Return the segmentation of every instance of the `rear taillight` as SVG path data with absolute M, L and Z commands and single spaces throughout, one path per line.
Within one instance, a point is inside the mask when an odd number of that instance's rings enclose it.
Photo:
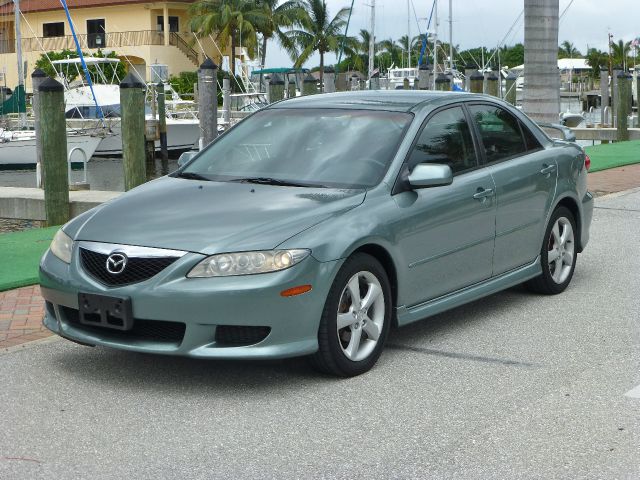
M 585 154 L 585 160 L 584 165 L 586 170 L 589 171 L 591 165 L 591 161 L 589 156 Z

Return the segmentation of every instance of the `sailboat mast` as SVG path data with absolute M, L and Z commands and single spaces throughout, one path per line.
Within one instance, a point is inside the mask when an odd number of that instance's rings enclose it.
M 452 73 L 453 69 L 453 45 L 452 34 L 453 30 L 452 26 L 453 22 L 452 15 L 452 1 L 454 0 L 449 0 L 449 44 L 450 66 L 450 70 Z
M 368 69 L 369 77 L 370 79 L 372 75 L 374 70 L 375 40 L 375 0 L 371 0 L 371 25 L 369 43 L 369 65 Z
M 24 64 L 23 62 L 21 36 L 20 0 L 13 0 L 14 4 L 14 18 L 16 38 L 16 47 L 18 74 L 18 85 L 25 89 L 25 83 Z M 20 128 L 26 128 L 26 112 L 20 112 Z
M 435 91 L 436 82 L 435 81 L 437 77 L 437 73 L 438 57 L 437 53 L 438 31 L 439 22 L 438 17 L 438 1 L 436 0 L 434 4 L 434 8 L 435 24 L 433 39 L 434 44 L 433 45 L 433 82 L 432 87 Z
M 411 68 L 411 47 L 410 18 L 410 4 L 411 0 L 407 0 L 407 58 L 408 62 L 407 64 L 407 68 Z

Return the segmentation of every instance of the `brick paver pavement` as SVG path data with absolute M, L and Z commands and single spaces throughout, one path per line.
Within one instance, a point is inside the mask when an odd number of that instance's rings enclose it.
M 621 191 L 630 189 L 640 187 L 640 164 L 635 164 L 596 172 L 588 174 L 588 189 L 598 196 Z
M 30 286 L 0 293 L 0 349 L 18 345 L 50 336 L 52 334 L 41 324 L 44 312 L 44 302 L 40 294 L 40 286 Z

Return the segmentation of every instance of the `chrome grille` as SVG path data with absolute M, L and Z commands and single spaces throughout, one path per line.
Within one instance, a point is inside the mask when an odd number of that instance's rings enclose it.
M 84 242 L 79 249 L 82 268 L 93 278 L 107 286 L 121 286 L 141 282 L 152 278 L 180 258 L 185 252 L 139 247 L 131 247 L 119 245 L 103 244 L 91 242 Z M 121 272 L 115 273 L 110 272 L 107 267 L 108 258 L 115 253 L 126 256 L 126 263 L 124 268 Z

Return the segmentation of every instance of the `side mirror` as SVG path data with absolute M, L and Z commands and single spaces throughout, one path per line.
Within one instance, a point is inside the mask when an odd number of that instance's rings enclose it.
M 411 173 L 409 174 L 408 179 L 409 184 L 414 188 L 419 188 L 448 185 L 452 183 L 453 179 L 453 173 L 450 166 L 442 164 L 433 164 L 423 163 L 415 166 Z
M 181 167 L 185 165 L 195 157 L 199 152 L 193 151 L 188 151 L 181 154 L 178 160 L 178 166 Z

